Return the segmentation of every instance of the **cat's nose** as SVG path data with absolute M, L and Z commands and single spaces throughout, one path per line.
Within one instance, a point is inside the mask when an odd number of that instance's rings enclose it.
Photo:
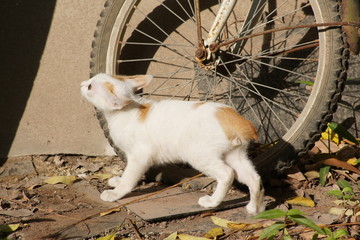
M 81 87 L 86 86 L 88 85 L 87 81 L 82 81 L 80 85 Z

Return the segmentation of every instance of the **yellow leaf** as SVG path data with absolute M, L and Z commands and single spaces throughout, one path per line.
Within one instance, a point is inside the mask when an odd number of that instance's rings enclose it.
M 211 216 L 211 219 L 214 224 L 221 227 L 228 228 L 229 228 L 228 224 L 238 224 L 238 223 L 230 221 L 225 219 L 219 218 L 215 216 Z
M 106 210 L 100 213 L 100 216 L 105 216 L 115 212 L 119 212 L 122 210 L 120 208 L 116 208 L 114 209 Z
M 177 232 L 175 232 L 169 235 L 169 236 L 162 240 L 176 240 L 177 238 Z
M 339 135 L 333 131 L 332 130 L 332 129 L 328 127 L 321 135 L 321 139 L 329 139 L 338 145 L 340 142 Z
M 228 226 L 229 228 L 233 229 L 246 231 L 247 230 L 251 230 L 258 229 L 263 227 L 263 224 L 259 223 L 248 224 L 242 223 L 229 223 Z
M 95 239 L 98 240 L 115 240 L 115 234 L 110 234 L 112 235 L 109 235 Z
M 54 177 L 50 177 L 44 180 L 45 183 L 50 184 L 55 184 L 62 183 L 68 185 L 74 184 L 72 183 L 78 178 L 75 176 L 52 176 Z
M 208 240 L 208 238 L 200 237 L 193 236 L 185 234 L 180 234 L 177 236 L 181 239 L 179 240 Z
M 9 233 L 13 232 L 17 230 L 19 228 L 20 224 L 11 224 L 7 225 L 0 225 L 0 232 Z
M 209 239 L 213 239 L 224 234 L 224 230 L 221 228 L 213 228 L 207 232 L 204 236 L 204 237 Z
M 356 166 L 357 164 L 357 159 L 355 158 L 351 158 L 346 161 L 346 162 L 351 165 Z
M 286 201 L 288 204 L 297 205 L 305 206 L 310 207 L 314 207 L 315 205 L 314 201 L 313 201 L 310 199 L 303 197 L 298 196 L 287 200 Z

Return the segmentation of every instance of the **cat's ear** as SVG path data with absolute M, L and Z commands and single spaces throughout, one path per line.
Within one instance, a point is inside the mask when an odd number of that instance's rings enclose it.
M 114 95 L 108 95 L 106 99 L 108 106 L 111 110 L 119 110 L 123 108 L 132 102 L 133 101 L 129 98 L 125 97 L 120 98 Z
M 152 81 L 153 77 L 152 75 L 137 75 L 131 78 L 126 79 L 125 81 L 130 84 L 134 92 L 135 92 L 143 88 L 149 84 Z

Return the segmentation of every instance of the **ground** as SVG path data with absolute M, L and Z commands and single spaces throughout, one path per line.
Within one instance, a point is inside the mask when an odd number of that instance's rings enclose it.
M 163 190 L 168 185 L 158 182 L 144 180 L 128 197 L 116 203 L 109 203 L 99 200 L 100 192 L 107 188 L 106 183 L 110 176 L 121 175 L 126 163 L 118 157 L 98 157 L 61 155 L 47 156 L 10 157 L 0 171 L 0 237 L 11 239 L 95 239 L 108 235 L 117 229 L 117 239 L 127 238 L 132 239 L 163 239 L 175 232 L 198 236 L 202 236 L 211 229 L 218 227 L 211 219 L 215 217 L 241 223 L 261 223 L 262 227 L 254 230 L 242 231 L 224 228 L 226 234 L 216 239 L 256 239 L 266 225 L 270 225 L 274 222 L 256 220 L 251 216 L 247 215 L 244 206 L 248 200 L 245 186 L 236 185 L 231 189 L 225 202 L 217 209 L 207 210 L 201 209 L 197 204 L 197 198 L 211 191 L 214 185 L 211 179 L 203 177 L 196 178 L 172 188 Z M 322 141 L 285 174 L 265 181 L 267 209 L 297 209 L 305 213 L 307 217 L 317 224 L 334 225 L 333 230 L 346 229 L 351 239 L 359 239 L 359 202 L 354 206 L 343 204 L 339 206 L 334 202 L 338 198 L 328 195 L 327 191 L 340 189 L 336 182 L 342 179 L 350 183 L 358 200 L 359 190 L 357 186 L 360 175 L 340 166 L 331 168 L 324 187 L 319 182 L 319 162 L 333 158 L 340 159 L 343 163 L 349 159 L 360 159 L 360 147 L 344 144 L 337 145 Z M 290 225 L 289 228 L 296 239 L 311 239 L 314 232 L 299 226 Z M 285 201 L 296 196 L 300 196 L 311 200 L 315 203 L 314 207 L 291 204 Z M 347 207 L 353 211 L 345 213 L 333 210 Z M 4 233 L 5 226 L 18 228 Z M 68 176 L 63 179 L 54 179 L 53 176 Z M 354 163 L 353 167 L 359 171 L 359 164 Z M 329 150 L 335 154 L 325 154 Z

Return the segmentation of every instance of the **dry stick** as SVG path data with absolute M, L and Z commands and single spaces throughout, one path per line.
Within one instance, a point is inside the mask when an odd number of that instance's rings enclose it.
M 129 221 L 134 231 L 137 236 L 138 239 L 141 240 L 142 240 L 142 238 L 140 232 L 139 232 L 137 227 L 135 225 L 131 219 L 129 219 Z
M 78 224 L 95 217 L 105 212 L 109 212 L 110 211 L 119 209 L 121 207 L 137 202 L 150 197 L 158 194 L 168 190 L 176 187 L 182 184 L 197 178 L 198 178 L 205 175 L 203 174 L 199 174 L 197 175 L 192 177 L 184 180 L 178 183 L 158 191 L 143 196 L 138 198 L 116 206 L 90 215 L 76 222 L 69 225 L 70 226 L 65 227 L 62 229 L 51 235 L 55 235 Z

